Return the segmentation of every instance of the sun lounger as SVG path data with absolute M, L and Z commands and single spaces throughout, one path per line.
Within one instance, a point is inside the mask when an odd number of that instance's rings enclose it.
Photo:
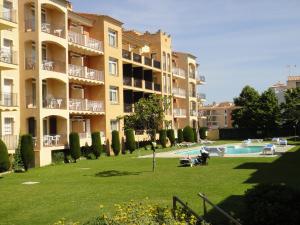
M 244 140 L 243 143 L 243 144 L 247 145 L 252 143 L 251 140 L 252 139 L 246 139 L 248 140 Z
M 275 143 L 279 144 L 280 138 L 276 137 L 274 137 L 273 139 L 272 137 L 272 142 Z
M 182 147 L 190 147 L 194 145 L 195 145 L 195 143 L 189 142 L 181 142 L 183 143 L 178 143 L 177 146 Z
M 263 152 L 261 153 L 266 154 L 269 152 L 273 155 L 275 154 L 275 152 L 276 148 L 274 144 L 269 144 L 267 145 L 263 148 Z
M 287 140 L 285 139 L 280 139 L 278 144 L 281 145 L 285 145 L 286 147 L 287 143 Z
M 200 139 L 200 143 L 203 144 L 210 144 L 214 143 L 214 141 L 206 140 Z

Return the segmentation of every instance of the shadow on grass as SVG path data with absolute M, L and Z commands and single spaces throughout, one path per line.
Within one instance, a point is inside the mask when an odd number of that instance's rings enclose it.
M 119 176 L 123 176 L 138 175 L 142 173 L 140 172 L 133 172 L 123 171 L 111 170 L 107 170 L 109 171 L 104 171 L 96 173 L 95 176 L 98 177 L 110 177 Z

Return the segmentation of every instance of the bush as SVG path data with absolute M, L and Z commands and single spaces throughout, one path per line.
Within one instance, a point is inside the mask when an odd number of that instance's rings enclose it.
M 175 137 L 174 130 L 172 129 L 168 129 L 167 132 L 167 136 L 169 139 L 171 143 L 171 146 L 174 146 L 175 144 Z
M 119 155 L 120 151 L 120 143 L 119 132 L 115 130 L 113 131 L 112 132 L 112 142 L 111 146 L 115 155 L 115 156 Z
M 252 189 L 247 190 L 245 194 L 245 201 L 247 209 L 247 216 L 250 218 L 246 218 L 247 223 L 253 225 L 280 225 L 284 224 L 287 225 L 291 225 L 300 224 L 300 191 L 284 185 L 270 184 L 263 184 L 257 186 Z
M 27 135 L 23 135 L 21 138 L 21 148 L 20 146 L 21 155 L 24 166 L 25 171 L 26 171 L 30 168 L 34 166 L 34 155 L 33 140 L 31 135 L 29 134 Z
M 24 164 L 22 160 L 21 151 L 21 137 L 19 137 L 18 140 L 18 145 L 15 151 L 13 163 L 13 168 L 14 172 L 23 172 L 24 170 Z
M 182 129 L 178 129 L 178 143 L 182 143 L 184 139 L 183 138 L 183 130 Z
M 10 166 L 10 164 L 8 152 L 7 148 L 4 142 L 0 139 L 0 172 L 5 172 L 9 170 Z
M 91 138 L 92 136 L 92 144 L 91 148 L 93 153 L 96 158 L 97 159 L 101 154 L 102 151 L 103 153 L 103 147 L 101 141 L 100 132 L 93 132 Z
M 76 160 L 80 158 L 81 154 L 80 142 L 78 133 L 73 132 L 69 134 L 69 138 L 70 152 L 71 156 L 75 163 L 76 163 Z
M 136 148 L 136 144 L 135 140 L 134 131 L 133 129 L 127 129 L 126 131 L 125 129 L 126 143 L 126 150 L 129 150 L 131 154 Z
M 159 141 L 163 148 L 166 148 L 167 140 L 167 134 L 166 130 L 162 129 L 161 131 L 160 129 L 159 136 Z
M 58 151 L 53 151 L 52 154 L 52 162 L 56 164 L 63 163 L 65 160 L 65 156 L 64 152 Z
M 183 138 L 185 142 L 194 142 L 194 134 L 193 130 L 190 126 L 186 126 L 183 130 Z
M 92 148 L 93 147 L 89 146 L 86 142 L 85 146 L 82 146 L 81 149 L 81 156 L 87 157 L 90 153 L 93 153 Z
M 202 127 L 200 128 L 199 129 L 199 134 L 201 139 L 206 139 L 207 138 L 207 134 L 206 136 L 208 128 L 206 127 Z
M 194 138 L 194 142 L 198 142 L 198 138 L 197 129 L 195 128 L 193 128 Z
M 89 153 L 86 157 L 86 159 L 90 160 L 94 160 L 97 159 L 95 155 L 93 153 Z

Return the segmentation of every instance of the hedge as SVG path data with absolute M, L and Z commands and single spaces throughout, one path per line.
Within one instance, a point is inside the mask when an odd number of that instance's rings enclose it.
M 162 129 L 161 131 L 160 129 L 159 136 L 159 141 L 163 148 L 166 148 L 167 142 L 167 134 L 166 130 Z
M 115 130 L 113 131 L 112 132 L 112 142 L 111 146 L 115 155 L 115 156 L 119 155 L 120 151 L 120 143 L 119 132 Z
M 0 172 L 5 172 L 9 170 L 10 164 L 8 152 L 6 144 L 0 139 Z
M 71 156 L 75 163 L 76 163 L 76 160 L 80 158 L 81 154 L 80 141 L 78 133 L 73 132 L 69 134 L 69 138 L 70 152 Z
M 26 171 L 30 168 L 34 166 L 34 153 L 33 140 L 31 135 L 29 134 L 25 135 L 24 134 L 21 138 L 21 149 L 20 147 L 21 155 L 22 159 L 25 171 Z
M 193 130 L 190 126 L 186 126 L 183 130 L 183 138 L 185 142 L 194 142 L 194 134 Z
M 171 143 L 171 146 L 174 146 L 175 144 L 175 137 L 174 130 L 172 129 L 168 129 L 167 132 L 167 136 L 169 139 Z
M 182 129 L 178 129 L 178 143 L 182 143 L 184 139 L 183 136 L 183 130 Z
M 201 139 L 206 139 L 207 138 L 207 134 L 206 136 L 208 128 L 206 127 L 200 127 L 199 130 L 199 134 Z
M 103 147 L 101 141 L 100 132 L 93 132 L 91 136 L 92 140 L 92 146 L 91 146 L 93 154 L 95 155 L 96 159 L 99 157 L 100 157 L 102 150 L 103 152 Z
M 126 130 L 125 131 L 126 141 L 125 146 L 126 144 L 126 150 L 129 150 L 131 154 L 136 148 L 136 144 L 135 140 L 134 131 L 133 129 L 128 129 Z

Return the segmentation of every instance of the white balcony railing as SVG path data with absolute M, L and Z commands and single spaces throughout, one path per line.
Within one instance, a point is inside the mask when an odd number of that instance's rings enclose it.
M 99 112 L 104 112 L 104 105 L 103 101 L 96 101 L 85 99 L 69 99 L 69 109 L 75 111 L 82 111 Z
M 68 36 L 68 41 L 76 44 L 102 52 L 103 50 L 102 42 L 98 40 L 91 38 L 86 35 L 85 35 L 71 31 L 69 31 Z
M 173 94 L 179 96 L 186 97 L 186 90 L 181 88 L 175 87 L 173 87 L 172 92 Z
M 72 76 L 81 78 L 86 79 L 98 81 L 104 82 L 104 76 L 102 71 L 96 70 L 89 68 L 86 67 L 69 64 L 69 75 Z
M 185 70 L 184 70 L 180 68 L 174 67 L 173 69 L 172 67 L 172 72 L 173 74 L 181 77 L 184 78 L 186 77 L 186 73 Z
M 174 116 L 179 117 L 185 117 L 186 115 L 186 109 L 178 108 L 174 108 L 173 110 Z

